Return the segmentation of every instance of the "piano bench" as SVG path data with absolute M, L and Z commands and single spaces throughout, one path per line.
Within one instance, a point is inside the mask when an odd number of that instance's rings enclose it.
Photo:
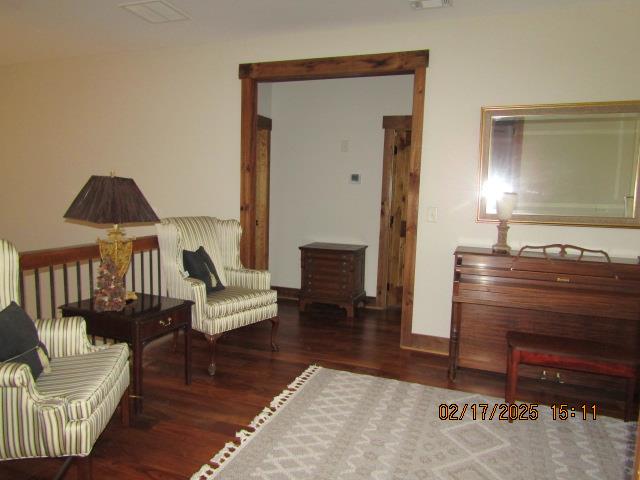
M 627 379 L 625 414 L 625 421 L 630 421 L 632 417 L 632 411 L 637 379 L 640 371 L 640 356 L 635 351 L 617 346 L 592 341 L 580 340 L 569 338 L 509 331 L 506 335 L 508 349 L 507 354 L 507 374 L 505 394 L 505 401 L 512 404 L 515 400 L 518 377 L 518 365 L 523 364 L 563 369 L 619 377 Z

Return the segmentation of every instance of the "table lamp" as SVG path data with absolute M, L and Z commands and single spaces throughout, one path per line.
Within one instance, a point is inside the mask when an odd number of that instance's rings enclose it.
M 497 210 L 497 215 L 499 222 L 498 227 L 498 238 L 497 243 L 492 246 L 493 253 L 509 254 L 511 249 L 507 243 L 508 221 L 512 217 L 513 211 L 517 202 L 517 193 L 511 192 L 504 192 L 500 198 L 498 199 L 496 204 Z
M 113 174 L 109 176 L 91 176 L 64 215 L 64 218 L 99 224 L 112 224 L 113 228 L 108 231 L 108 240 L 98 239 L 101 259 L 101 274 L 109 274 L 113 275 L 114 287 L 111 293 L 107 292 L 102 300 L 104 310 L 122 310 L 125 300 L 119 292 L 117 285 L 123 285 L 124 277 L 128 270 L 132 253 L 132 238 L 124 238 L 124 231 L 120 228 L 121 224 L 156 222 L 160 221 L 133 179 L 118 177 Z M 131 291 L 126 298 L 135 298 L 135 294 Z

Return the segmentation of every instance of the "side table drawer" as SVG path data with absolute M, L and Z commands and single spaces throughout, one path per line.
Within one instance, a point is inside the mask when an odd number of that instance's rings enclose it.
M 145 321 L 140 324 L 140 334 L 141 338 L 147 338 L 160 336 L 174 330 L 184 324 L 183 315 L 181 311 L 175 311 L 170 314 L 159 318 L 158 317 Z

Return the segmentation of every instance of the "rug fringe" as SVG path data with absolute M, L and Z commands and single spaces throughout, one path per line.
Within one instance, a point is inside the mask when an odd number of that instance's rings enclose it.
M 315 365 L 310 365 L 307 369 L 285 388 L 285 390 L 274 398 L 269 405 L 262 410 L 251 422 L 246 429 L 243 429 L 236 433 L 237 441 L 226 443 L 224 447 L 209 460 L 210 464 L 206 464 L 201 467 L 199 471 L 192 475 L 191 480 L 208 480 L 221 471 L 224 467 L 260 429 L 270 421 L 280 409 L 284 407 L 290 399 L 294 397 L 302 388 L 322 367 Z

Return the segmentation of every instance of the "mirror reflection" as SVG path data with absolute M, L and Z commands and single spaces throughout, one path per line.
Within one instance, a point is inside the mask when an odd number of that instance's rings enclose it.
M 572 224 L 638 226 L 636 203 L 640 154 L 640 102 L 616 102 L 605 104 L 589 104 L 521 107 L 483 107 L 481 174 L 481 190 L 478 219 L 495 219 L 496 201 L 504 192 L 517 192 L 519 201 L 511 221 Z

